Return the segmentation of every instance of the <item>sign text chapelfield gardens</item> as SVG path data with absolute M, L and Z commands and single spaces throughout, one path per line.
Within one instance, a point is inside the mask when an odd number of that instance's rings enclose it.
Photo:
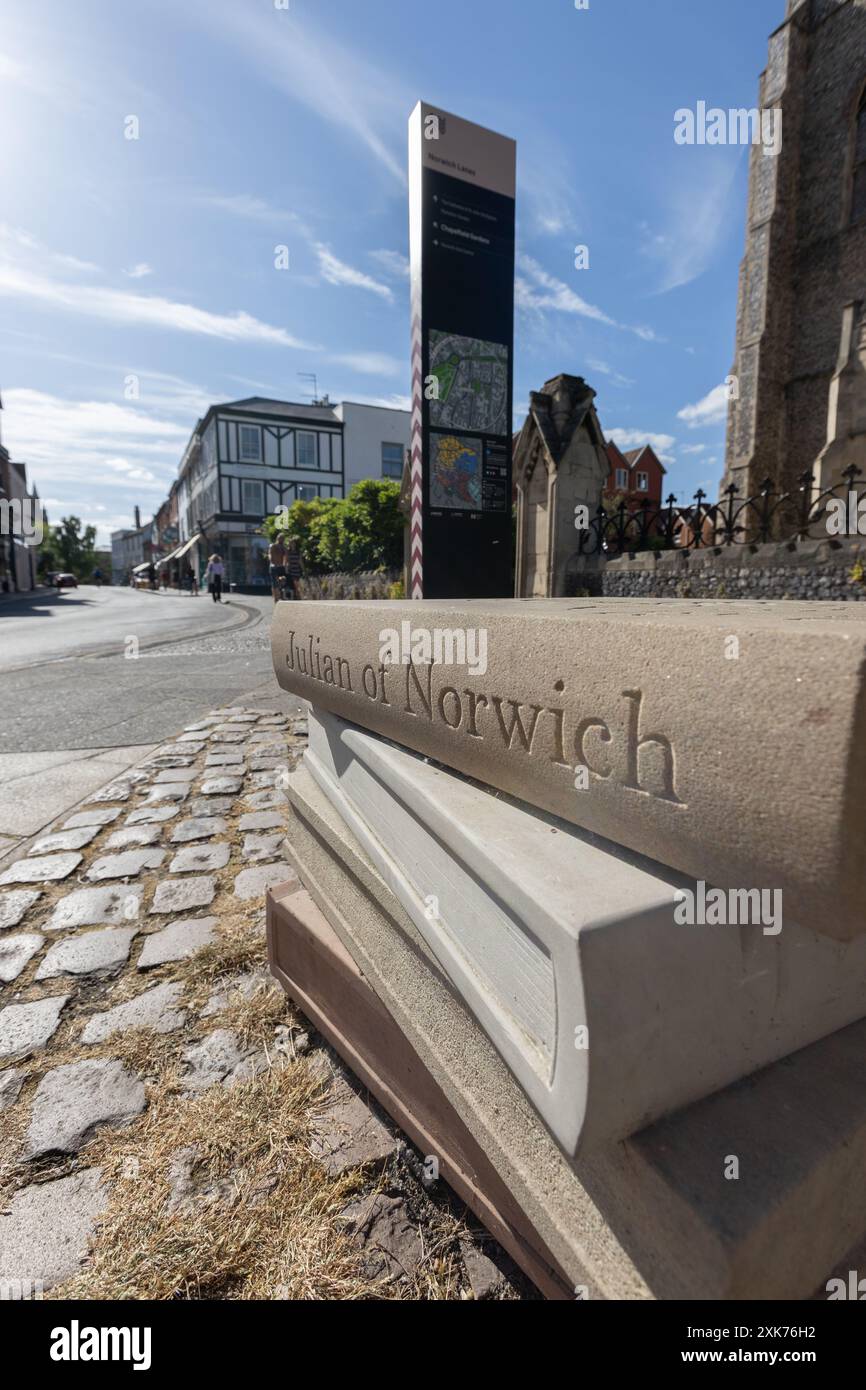
M 527 755 L 562 769 L 587 768 L 590 777 L 685 808 L 676 791 L 676 758 L 672 740 L 663 733 L 646 731 L 642 718 L 643 692 L 638 688 L 621 690 L 617 710 L 588 713 L 576 720 L 561 702 L 552 698 L 549 704 L 527 703 L 504 692 L 480 691 L 477 685 L 434 685 L 435 662 L 420 664 L 411 659 L 394 664 L 381 660 L 363 663 L 321 649 L 321 637 L 311 632 L 301 637 L 293 630 L 286 631 L 285 668 L 290 674 L 393 714 L 395 734 L 411 720 L 425 721 L 481 744 L 490 743 L 507 752 Z M 652 779 L 639 773 L 639 754 L 652 747 L 655 751 Z M 552 696 L 562 696 L 567 689 L 564 680 L 553 682 Z M 351 720 L 351 711 L 344 704 L 341 711 Z M 303 690 L 305 697 L 312 698 L 312 691 Z

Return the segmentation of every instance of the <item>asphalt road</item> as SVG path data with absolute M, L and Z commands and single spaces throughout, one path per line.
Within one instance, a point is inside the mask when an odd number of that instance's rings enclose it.
M 0 746 L 5 753 L 100 748 L 161 742 L 215 706 L 258 690 L 263 700 L 280 700 L 270 660 L 271 599 L 244 596 L 216 606 L 207 596 L 156 595 L 119 588 L 82 586 L 77 592 L 0 606 Z
M 0 858 L 95 789 L 216 706 L 240 702 L 292 713 L 300 707 L 276 685 L 270 657 L 270 624 L 273 607 L 270 597 L 241 596 L 217 607 L 207 596 L 154 595 L 125 589 L 85 587 L 59 598 L 49 593 L 0 603 Z

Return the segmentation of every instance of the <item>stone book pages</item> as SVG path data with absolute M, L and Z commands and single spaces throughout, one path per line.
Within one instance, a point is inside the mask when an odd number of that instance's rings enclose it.
M 866 605 L 780 602 L 560 599 L 441 602 L 304 602 L 277 606 L 273 632 L 273 660 L 280 685 L 303 699 L 660 863 L 723 890 L 781 890 L 785 910 L 803 925 L 844 940 L 866 931 L 866 823 L 862 795 L 866 772 Z
M 405 912 L 455 992 L 490 1039 L 566 1153 L 586 1152 L 616 1140 L 866 1015 L 866 935 L 844 944 L 787 921 L 784 930 L 680 925 L 675 918 L 676 892 L 695 883 L 511 799 L 321 710 L 310 709 L 308 745 L 301 768 L 289 778 L 288 794 L 297 808 L 310 775 Z

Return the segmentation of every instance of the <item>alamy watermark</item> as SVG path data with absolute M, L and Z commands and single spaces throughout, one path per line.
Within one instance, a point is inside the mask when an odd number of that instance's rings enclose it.
M 674 921 L 679 925 L 753 925 L 762 927 L 764 936 L 777 936 L 782 928 L 782 889 L 731 889 L 709 888 L 703 880 L 696 882 L 695 890 L 683 889 L 675 891 Z
M 707 103 L 702 100 L 697 102 L 696 109 L 680 108 L 674 114 L 674 142 L 680 145 L 762 145 L 764 156 L 777 157 L 782 147 L 782 108 L 744 108 L 734 109 L 708 108 Z
M 856 492 L 852 488 L 846 498 L 830 498 L 827 503 L 826 528 L 828 534 L 832 536 L 866 536 L 866 494 Z
M 487 670 L 487 632 L 485 628 L 448 629 L 415 627 L 408 621 L 403 621 L 399 630 L 392 628 L 381 630 L 379 636 L 379 660 L 384 665 L 427 665 L 466 666 L 470 676 L 483 676 Z
M 0 535 L 14 538 L 29 546 L 39 546 L 44 538 L 44 515 L 38 499 L 31 498 L 0 499 Z

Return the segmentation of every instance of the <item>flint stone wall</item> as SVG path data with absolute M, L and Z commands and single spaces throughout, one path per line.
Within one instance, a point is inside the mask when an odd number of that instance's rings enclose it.
M 774 543 L 692 551 L 642 552 L 609 560 L 597 570 L 572 576 L 573 594 L 612 597 L 735 598 L 866 601 L 866 537 L 840 541 L 807 541 L 800 543 Z

